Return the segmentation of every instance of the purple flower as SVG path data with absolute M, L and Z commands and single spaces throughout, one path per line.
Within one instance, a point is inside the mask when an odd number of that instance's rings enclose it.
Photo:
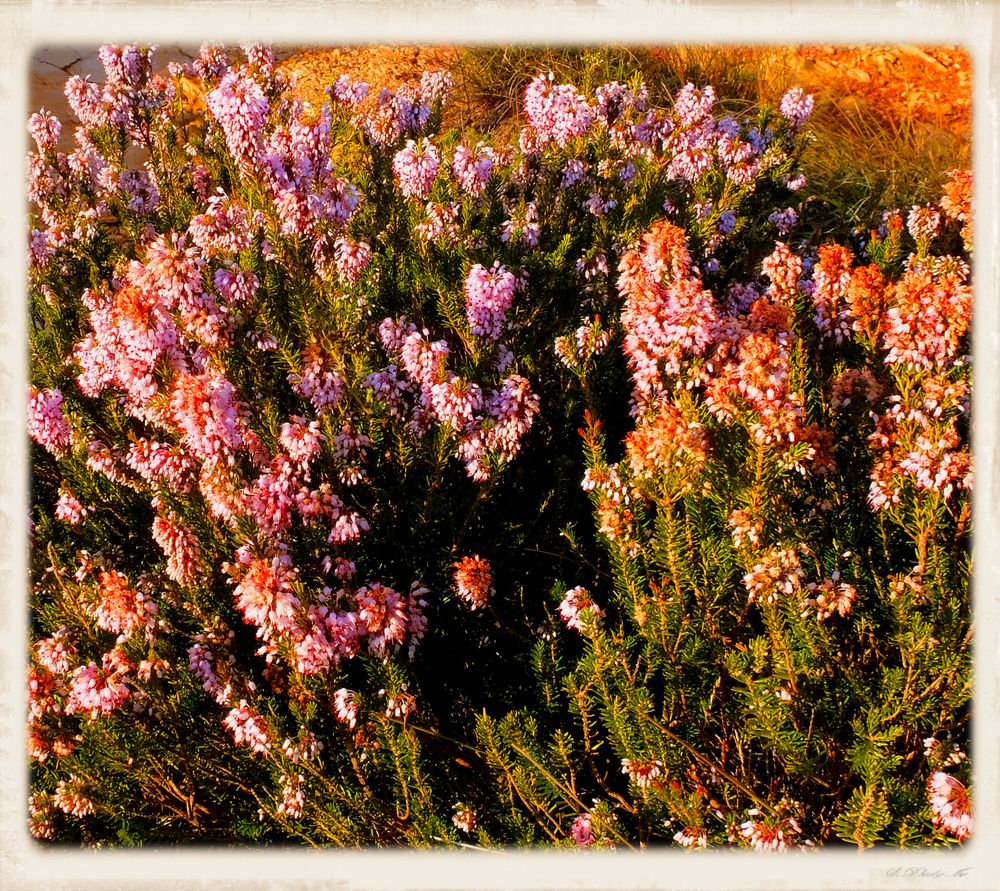
M 782 211 L 775 211 L 769 215 L 768 220 L 776 225 L 779 235 L 784 236 L 793 228 L 798 221 L 798 216 L 795 210 L 789 207 Z
M 782 98 L 779 107 L 781 115 L 789 121 L 795 129 L 800 127 L 811 114 L 813 110 L 814 102 L 812 95 L 805 94 L 801 88 L 795 87 L 788 90 Z

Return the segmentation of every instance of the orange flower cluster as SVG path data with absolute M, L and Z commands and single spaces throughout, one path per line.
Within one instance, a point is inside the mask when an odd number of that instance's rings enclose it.
M 690 488 L 691 482 L 703 466 L 709 446 L 709 440 L 703 426 L 695 420 L 691 420 L 673 403 L 662 400 L 657 402 L 653 410 L 644 414 L 638 427 L 626 436 L 625 444 L 627 459 L 635 480 L 653 480 L 667 473 L 674 479 L 683 480 L 685 491 Z
M 459 597 L 468 603 L 471 610 L 475 610 L 485 606 L 489 596 L 492 592 L 493 578 L 489 562 L 484 558 L 478 555 L 472 555 L 461 558 L 455 565 L 454 582 L 455 590 Z

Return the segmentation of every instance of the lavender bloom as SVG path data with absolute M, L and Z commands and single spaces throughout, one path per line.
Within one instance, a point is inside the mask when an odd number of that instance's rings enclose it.
M 813 110 L 814 102 L 812 95 L 805 94 L 801 88 L 795 87 L 787 91 L 781 100 L 779 108 L 781 115 L 789 121 L 795 129 L 800 127 L 811 114 Z

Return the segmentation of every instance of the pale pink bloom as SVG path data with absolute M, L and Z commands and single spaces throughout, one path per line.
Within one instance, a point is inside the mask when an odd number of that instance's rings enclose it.
M 84 782 L 78 777 L 73 776 L 66 780 L 61 780 L 58 784 L 53 799 L 53 804 L 65 813 L 80 818 L 95 813 L 95 802 L 86 794 Z
M 150 601 L 139 591 L 130 585 L 126 577 L 114 570 L 100 572 L 98 576 L 97 604 L 91 611 L 99 627 L 119 636 L 119 642 L 130 638 L 138 629 L 143 629 L 148 638 L 155 625 L 154 617 L 158 611 L 156 605 Z
M 371 259 L 371 251 L 369 245 L 364 242 L 355 243 L 345 238 L 338 238 L 335 243 L 335 254 L 337 271 L 343 283 L 347 285 L 353 285 L 358 282 L 362 274 L 369 264 Z
M 251 305 L 259 289 L 260 283 L 258 277 L 251 271 L 242 269 L 231 263 L 217 269 L 213 275 L 213 283 L 216 291 L 230 307 L 246 307 Z
M 574 840 L 580 848 L 586 848 L 594 843 L 594 839 L 591 826 L 592 819 L 590 813 L 585 813 L 579 815 L 575 818 L 571 828 L 571 833 Z
M 972 291 L 968 283 L 968 266 L 952 257 L 913 262 L 894 287 L 894 304 L 885 312 L 883 344 L 888 351 L 886 363 L 903 365 L 914 370 L 944 370 L 953 365 L 968 331 L 972 306 Z
M 476 825 L 476 814 L 474 810 L 467 805 L 458 802 L 455 806 L 456 811 L 452 818 L 453 825 L 464 833 L 472 833 Z
M 838 345 L 849 339 L 855 322 L 847 296 L 848 286 L 851 280 L 852 255 L 845 247 L 830 244 L 821 246 L 818 250 L 818 258 L 812 273 L 812 297 L 816 312 L 814 319 L 820 331 L 827 337 L 832 337 Z
M 76 649 L 71 640 L 67 628 L 63 627 L 50 636 L 37 641 L 34 648 L 39 663 L 50 672 L 55 675 L 62 675 L 68 673 L 70 668 L 70 659 L 76 655 Z
M 210 112 L 221 127 L 230 152 L 236 161 L 241 173 L 248 174 L 258 166 L 263 148 L 263 132 L 269 111 L 269 102 L 262 88 L 245 69 L 231 70 L 224 76 L 218 86 L 206 96 L 206 103 Z
M 347 724 L 350 729 L 355 729 L 359 710 L 355 692 L 342 688 L 336 691 L 334 695 L 334 713 L 337 721 L 341 723 Z
M 234 592 L 237 607 L 243 614 L 246 621 L 258 627 L 266 635 L 273 630 L 279 633 L 291 631 L 294 627 L 296 614 L 302 604 L 291 589 L 296 573 L 290 557 L 283 550 L 271 557 L 247 558 L 242 566 L 230 567 L 230 573 L 237 582 Z
M 60 496 L 55 508 L 55 514 L 56 518 L 71 525 L 78 525 L 89 512 L 73 495 L 68 489 L 62 488 L 60 491 Z
M 822 622 L 836 613 L 843 617 L 849 615 L 853 605 L 857 598 L 857 591 L 852 585 L 840 582 L 839 572 L 834 571 L 832 579 L 824 579 L 818 583 L 810 583 L 805 586 L 810 595 L 801 605 L 807 609 L 803 616 L 807 615 L 810 611 L 815 610 L 817 621 Z
M 472 152 L 462 144 L 456 147 L 452 164 L 452 168 L 456 178 L 463 189 L 474 197 L 482 195 L 491 176 L 497 159 L 493 150 L 480 141 Z
M 282 801 L 278 808 L 278 813 L 297 820 L 302 818 L 305 799 L 304 794 L 304 774 L 283 774 L 281 779 L 282 785 Z
M 29 797 L 29 830 L 32 836 L 37 839 L 50 840 L 54 839 L 56 834 L 53 820 L 54 810 L 53 797 L 46 793 L 36 792 Z
M 777 241 L 774 251 L 762 262 L 762 273 L 772 281 L 768 291 L 768 297 L 775 302 L 793 306 L 799 291 L 799 281 L 803 272 L 802 258 L 791 251 L 786 244 Z
M 425 209 L 426 219 L 415 226 L 414 231 L 417 236 L 428 241 L 433 241 L 441 238 L 449 241 L 457 239 L 459 231 L 456 221 L 458 216 L 459 207 L 458 203 L 442 204 L 428 202 Z
M 500 334 L 517 288 L 517 280 L 514 274 L 496 261 L 490 270 L 477 263 L 470 270 L 465 283 L 466 314 L 472 333 L 491 341 L 496 341 Z
M 690 127 L 710 120 L 715 100 L 715 92 L 713 86 L 707 86 L 700 90 L 696 89 L 692 83 L 687 83 L 676 95 L 674 101 L 674 111 L 678 118 L 680 125 Z
M 289 422 L 282 424 L 279 440 L 291 460 L 302 470 L 306 470 L 310 464 L 320 453 L 323 436 L 320 432 L 320 423 L 316 420 L 309 422 L 303 417 L 292 416 Z
M 230 460 L 243 444 L 242 425 L 238 414 L 235 389 L 221 372 L 212 371 L 201 374 L 181 374 L 175 382 L 170 404 L 175 422 L 181 430 L 184 443 L 194 456 L 203 460 L 215 457 Z
M 537 209 L 535 202 L 529 202 L 512 214 L 501 226 L 500 233 L 501 241 L 506 244 L 513 242 L 529 249 L 537 247 L 540 234 Z
M 190 670 L 201 683 L 204 690 L 221 705 L 226 704 L 229 690 L 221 682 L 216 673 L 214 665 L 215 653 L 201 642 L 197 642 L 188 649 L 188 662 Z
M 763 520 L 759 517 L 751 517 L 746 511 L 735 509 L 729 516 L 727 522 L 731 528 L 733 541 L 736 548 L 742 548 L 747 541 L 752 547 L 757 547 L 760 543 L 760 536 L 763 530 Z
M 317 412 L 322 413 L 336 406 L 340 401 L 344 392 L 344 384 L 342 378 L 331 366 L 330 360 L 314 345 L 309 345 L 303 352 L 303 367 L 301 372 L 289 374 L 288 379 L 294 392 L 310 401 Z
M 355 512 L 346 512 L 340 514 L 334 523 L 327 540 L 332 544 L 343 544 L 360 540 L 362 534 L 370 528 L 367 520 Z
M 329 90 L 330 94 L 336 101 L 352 107 L 359 105 L 368 95 L 371 86 L 365 81 L 354 81 L 346 74 L 341 74 Z
M 235 255 L 246 249 L 252 244 L 254 233 L 251 216 L 245 207 L 222 194 L 216 194 L 209 199 L 206 210 L 192 218 L 187 231 L 193 242 L 209 257 Z
M 425 199 L 429 197 L 432 185 L 437 175 L 440 163 L 440 158 L 437 149 L 428 139 L 424 138 L 418 143 L 413 140 L 408 140 L 405 147 L 394 156 L 393 167 L 398 185 L 404 196 Z
M 578 586 L 567 591 L 559 607 L 560 615 L 567 626 L 581 632 L 585 629 L 585 617 L 593 617 L 601 615 L 602 611 L 593 601 L 589 593 L 585 588 Z
M 399 719 L 403 719 L 417 711 L 417 702 L 414 696 L 404 691 L 391 696 L 387 699 L 385 716 Z
M 32 387 L 29 402 L 28 432 L 32 439 L 58 458 L 66 454 L 72 443 L 72 430 L 63 413 L 63 397 L 61 391 L 57 389 L 38 390 Z
M 76 668 L 72 675 L 70 696 L 66 706 L 67 715 L 82 711 L 93 717 L 110 715 L 127 701 L 132 694 L 131 688 L 124 683 L 124 675 L 113 666 L 111 671 L 92 662 Z
M 772 825 L 760 820 L 752 819 L 740 824 L 737 837 L 741 839 L 756 850 L 763 851 L 779 851 L 788 849 L 796 846 L 796 838 L 800 832 L 799 826 L 794 819 L 789 818 Z
M 572 138 L 587 134 L 594 122 L 594 113 L 584 98 L 572 84 L 555 85 L 553 73 L 536 76 L 526 88 L 524 100 L 524 111 L 540 143 L 555 141 L 558 146 L 566 146 Z
M 805 94 L 801 88 L 793 87 L 786 92 L 780 102 L 779 108 L 781 115 L 785 118 L 796 128 L 800 127 L 808 118 L 812 114 L 814 103 L 812 95 Z
M 628 776 L 641 788 L 649 788 L 663 773 L 663 763 L 658 759 L 649 759 L 642 761 L 627 758 L 623 758 L 621 762 L 622 766 L 622 772 Z
M 177 446 L 138 437 L 131 445 L 125 459 L 126 464 L 141 477 L 152 486 L 164 484 L 174 492 L 184 495 L 191 491 L 197 464 Z
M 967 840 L 973 831 L 973 819 L 967 787 L 952 776 L 939 771 L 931 775 L 928 781 L 928 793 L 935 828 L 951 835 L 960 841 Z
M 254 753 L 267 756 L 270 752 L 271 745 L 266 724 L 261 717 L 248 707 L 246 700 L 240 700 L 239 706 L 231 710 L 223 720 L 223 724 L 232 731 L 236 745 L 248 745 Z
M 323 749 L 323 745 L 311 731 L 300 728 L 298 740 L 293 743 L 291 739 L 286 738 L 283 743 L 281 749 L 284 755 L 290 760 L 295 763 L 305 760 L 315 759 Z
M 419 84 L 419 92 L 422 99 L 427 103 L 442 103 L 446 102 L 453 85 L 452 75 L 447 70 L 430 70 L 422 73 Z
M 35 142 L 39 152 L 44 152 L 54 149 L 62 132 L 63 127 L 58 118 L 42 108 L 40 111 L 31 115 L 28 125 L 29 133 Z
M 381 583 L 376 582 L 358 589 L 355 596 L 359 617 L 367 628 L 369 652 L 379 656 L 386 655 L 391 644 L 401 645 L 405 642 L 408 626 L 405 601 L 399 593 Z
M 759 563 L 755 564 L 749 573 L 745 574 L 743 580 L 748 593 L 750 602 L 758 602 L 775 603 L 781 594 L 791 596 L 796 594 L 801 590 L 804 573 L 800 565 L 797 552 L 791 548 L 772 548 Z
M 693 828 L 687 827 L 674 834 L 673 839 L 676 843 L 686 848 L 700 847 L 703 848 L 707 847 L 707 834 L 704 828 Z

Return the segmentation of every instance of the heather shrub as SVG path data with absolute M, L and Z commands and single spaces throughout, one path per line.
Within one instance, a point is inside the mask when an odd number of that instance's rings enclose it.
M 31 118 L 31 227 L 32 646 L 30 680 L 31 827 L 36 837 L 132 844 L 201 839 L 353 845 L 729 843 L 764 848 L 843 842 L 939 843 L 970 832 L 964 749 L 969 695 L 968 534 L 969 182 L 957 175 L 940 205 L 886 214 L 863 249 L 803 240 L 800 166 L 813 99 L 793 89 L 750 121 L 717 114 L 713 88 L 686 85 L 662 108 L 640 82 L 608 82 L 586 92 L 542 73 L 527 85 L 517 140 L 439 129 L 451 79 L 439 71 L 392 91 L 336 77 L 321 109 L 299 103 L 265 47 L 205 48 L 193 65 L 155 74 L 151 49 L 102 47 L 103 85 L 71 77 L 65 93 L 81 122 L 70 155 L 55 151 L 61 123 L 42 111 Z M 184 101 L 192 90 L 205 96 L 201 113 Z

